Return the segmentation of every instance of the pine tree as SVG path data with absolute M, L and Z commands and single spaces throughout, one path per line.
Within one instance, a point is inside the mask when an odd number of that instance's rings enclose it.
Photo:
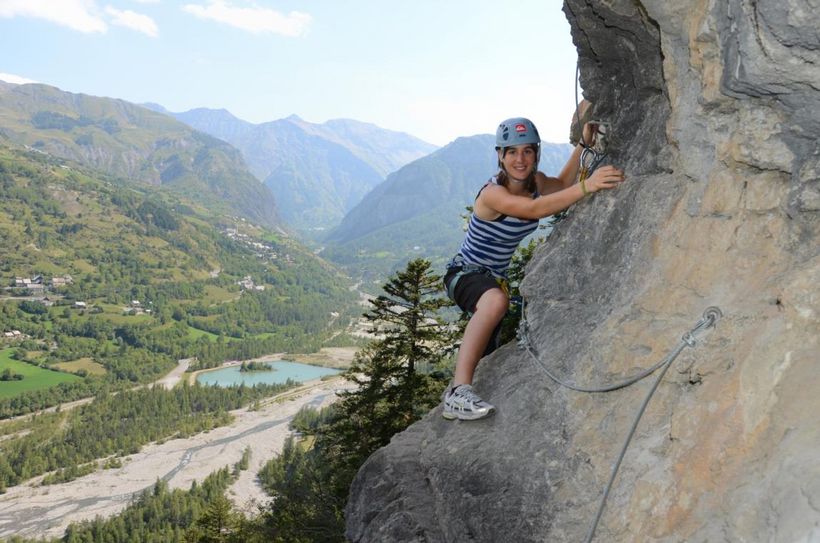
M 264 516 L 261 530 L 265 541 L 296 543 L 307 542 L 344 543 L 344 522 L 343 511 L 346 501 L 346 495 L 336 496 L 328 483 L 332 478 L 331 467 L 315 448 L 307 452 L 291 437 L 286 442 L 281 455 L 268 462 L 259 474 L 263 487 L 273 498 L 268 511 Z
M 433 371 L 442 364 L 454 341 L 450 325 L 439 316 L 440 309 L 453 304 L 443 295 L 441 277 L 432 273 L 429 261 L 419 259 L 409 262 L 406 269 L 398 272 L 383 286 L 384 294 L 371 301 L 372 309 L 363 316 L 381 338 L 360 350 L 345 377 L 358 385 L 357 389 L 344 395 L 339 407 L 339 415 L 329 432 L 331 447 L 336 449 L 345 472 L 355 471 L 372 452 L 388 443 L 391 437 L 417 420 L 438 403 L 446 382 Z
M 344 508 L 353 477 L 370 454 L 388 443 L 391 437 L 417 420 L 438 403 L 446 382 L 442 372 L 434 371 L 443 366 L 455 339 L 452 327 L 439 316 L 439 310 L 452 304 L 444 296 L 440 276 L 432 274 L 429 261 L 419 259 L 409 263 L 405 270 L 398 272 L 383 286 L 384 294 L 371 301 L 372 307 L 364 316 L 379 338 L 360 350 L 345 377 L 359 386 L 345 395 L 326 415 L 330 420 L 314 426 L 303 424 L 300 429 L 315 436 L 313 446 L 304 452 L 291 442 L 280 457 L 270 462 L 260 475 L 266 489 L 275 498 L 263 519 L 263 529 L 271 541 L 339 543 L 344 541 Z
M 235 533 L 238 528 L 238 518 L 229 499 L 221 495 L 217 495 L 211 501 L 204 514 L 196 522 L 194 528 L 189 531 L 188 538 L 193 539 L 200 543 L 227 543 L 235 541 Z
M 300 424 L 300 430 L 315 437 L 312 447 L 304 451 L 292 441 L 287 444 L 281 456 L 269 462 L 260 474 L 263 485 L 274 498 L 259 527 L 269 541 L 340 543 L 344 541 L 344 508 L 352 480 L 360 466 L 377 449 L 387 444 L 392 436 L 419 419 L 440 401 L 440 395 L 446 384 L 444 372 L 438 371 L 444 365 L 455 340 L 453 327 L 438 316 L 441 309 L 452 304 L 443 295 L 442 277 L 432 274 L 429 261 L 418 259 L 409 263 L 405 270 L 398 272 L 383 286 L 384 294 L 371 301 L 372 307 L 364 316 L 379 338 L 359 351 L 345 377 L 357 385 L 356 389 L 342 395 L 342 399 L 315 424 Z

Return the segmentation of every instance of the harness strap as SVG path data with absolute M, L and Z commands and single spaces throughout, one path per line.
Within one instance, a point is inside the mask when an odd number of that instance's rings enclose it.
M 510 297 L 509 284 L 506 279 L 493 276 L 489 269 L 482 266 L 470 264 L 455 264 L 455 262 L 451 261 L 452 266 L 448 269 L 454 269 L 459 268 L 459 270 L 450 280 L 447 284 L 447 294 L 450 299 L 455 301 L 455 291 L 458 281 L 465 275 L 472 273 L 481 273 L 494 277 L 500 288 Z
M 459 280 L 466 272 L 462 269 L 455 274 L 451 280 L 447 284 L 447 294 L 450 299 L 454 301 L 454 294 L 456 285 Z

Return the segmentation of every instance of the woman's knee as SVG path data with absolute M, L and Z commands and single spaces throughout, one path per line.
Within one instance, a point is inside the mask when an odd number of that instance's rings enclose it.
M 509 299 L 505 292 L 499 288 L 494 288 L 485 292 L 480 298 L 476 306 L 477 312 L 485 312 L 489 314 L 492 314 L 499 318 L 506 314 L 509 304 Z

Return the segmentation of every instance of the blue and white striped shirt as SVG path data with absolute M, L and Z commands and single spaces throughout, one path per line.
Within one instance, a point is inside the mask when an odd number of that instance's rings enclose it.
M 504 215 L 491 221 L 483 220 L 472 213 L 465 238 L 460 248 L 456 259 L 467 265 L 477 265 L 487 268 L 497 277 L 504 278 L 512 257 L 520 242 L 527 236 L 536 230 L 539 223 L 539 219 L 521 219 Z M 488 184 L 496 182 L 494 177 Z

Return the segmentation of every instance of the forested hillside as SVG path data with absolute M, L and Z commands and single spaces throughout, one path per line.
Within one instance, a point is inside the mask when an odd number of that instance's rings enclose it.
M 242 216 L 269 227 L 282 227 L 272 194 L 256 180 L 248 170 L 239 152 L 223 141 L 197 131 L 167 116 L 121 100 L 64 92 L 54 87 L 37 84 L 17 85 L 0 82 L 0 142 L 23 145 L 57 157 L 69 159 L 136 184 L 162 185 L 209 208 L 215 212 Z
M 93 394 L 102 387 L 149 381 L 170 369 L 182 358 L 196 358 L 195 366 L 213 366 L 227 359 L 246 358 L 277 352 L 318 348 L 343 321 L 353 299 L 344 279 L 331 267 L 294 242 L 253 226 L 241 219 L 217 220 L 192 203 L 183 203 L 175 193 L 154 188 L 139 188 L 72 163 L 37 153 L 0 146 L 0 252 L 3 256 L 0 270 L 0 364 L 10 372 L 0 390 L 0 418 Z

